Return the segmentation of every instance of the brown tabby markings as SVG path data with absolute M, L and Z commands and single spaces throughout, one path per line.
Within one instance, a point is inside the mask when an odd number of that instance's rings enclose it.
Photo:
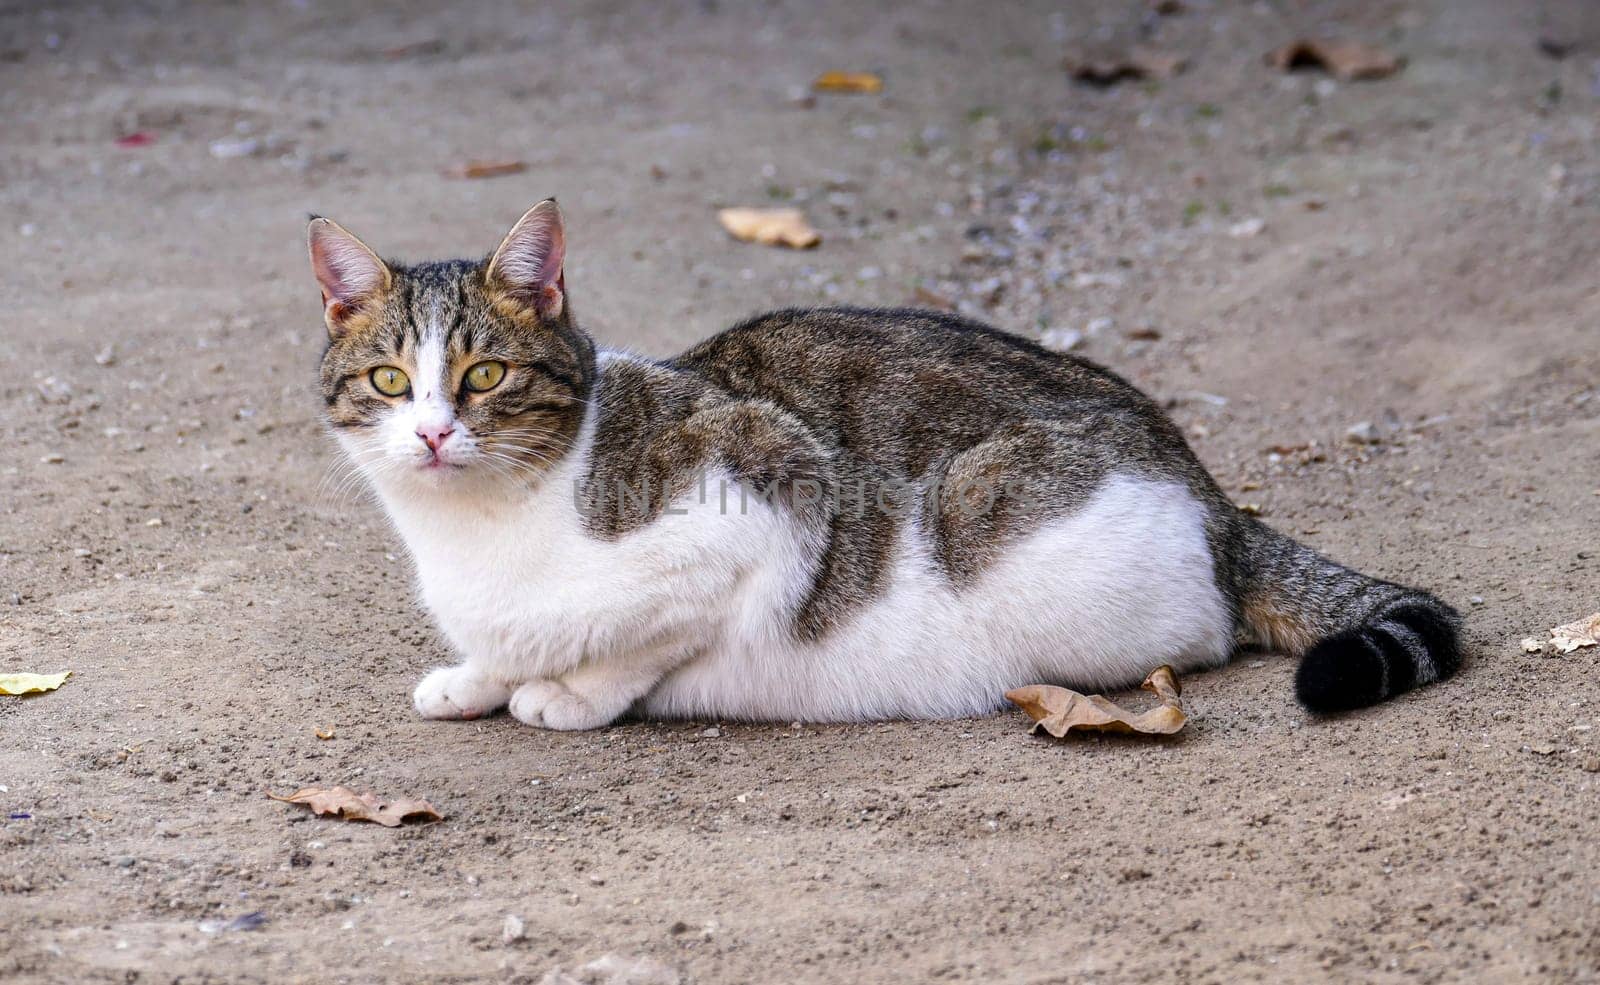
M 936 559 L 953 583 L 967 585 L 1021 536 L 1079 508 L 1112 469 L 1183 481 L 1215 507 L 1213 541 L 1235 535 L 1229 524 L 1243 522 L 1154 404 L 1111 373 L 1084 361 L 1062 357 L 1023 340 L 949 316 L 914 310 L 783 310 L 751 320 L 660 364 L 621 359 L 608 364 L 596 393 L 602 410 L 591 467 L 592 486 L 608 492 L 627 481 L 683 494 L 705 467 L 721 465 L 755 488 L 810 479 L 824 491 L 819 501 L 790 497 L 787 503 L 807 528 L 827 532 L 816 581 L 796 617 L 796 630 L 808 638 L 822 635 L 881 591 L 904 523 L 913 522 L 932 540 Z M 668 500 L 658 495 L 643 509 L 638 502 L 590 502 L 590 527 L 602 536 L 620 536 L 657 518 Z M 880 509 L 875 491 L 886 487 L 913 490 L 905 509 Z

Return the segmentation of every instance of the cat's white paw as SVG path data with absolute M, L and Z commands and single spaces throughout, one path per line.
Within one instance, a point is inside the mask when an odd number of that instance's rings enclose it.
M 437 668 L 427 674 L 415 689 L 413 696 L 414 707 L 426 719 L 475 719 L 492 713 L 505 705 L 511 695 L 510 688 L 483 676 L 465 666 Z
M 540 680 L 523 684 L 511 696 L 509 710 L 514 717 L 528 725 L 557 730 L 584 730 L 602 727 L 611 721 L 611 717 L 594 708 L 589 701 L 555 681 Z
M 587 730 L 599 728 L 609 724 L 613 717 L 596 708 L 590 701 L 576 693 L 569 692 L 554 699 L 545 706 L 543 713 L 543 725 L 547 728 L 557 730 Z
M 544 728 L 543 713 L 546 707 L 554 700 L 569 693 L 565 687 L 558 682 L 547 680 L 536 680 L 522 684 L 511 695 L 508 709 L 513 717 L 526 724 Z

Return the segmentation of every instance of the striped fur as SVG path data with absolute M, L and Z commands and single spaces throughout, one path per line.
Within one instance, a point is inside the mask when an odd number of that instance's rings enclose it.
M 1246 562 L 1249 574 L 1240 618 L 1257 643 L 1304 655 L 1295 680 L 1298 700 L 1313 712 L 1332 713 L 1367 706 L 1454 674 L 1461 664 L 1460 621 L 1456 611 L 1429 593 L 1358 573 L 1327 559 L 1261 524 L 1252 522 Z

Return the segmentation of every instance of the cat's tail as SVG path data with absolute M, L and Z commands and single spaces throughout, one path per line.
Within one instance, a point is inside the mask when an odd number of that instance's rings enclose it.
M 1240 620 L 1247 640 L 1302 657 L 1295 682 L 1299 701 L 1313 712 L 1332 713 L 1366 706 L 1454 674 L 1461 664 L 1460 617 L 1453 608 L 1429 593 L 1364 575 L 1331 561 L 1251 518 L 1244 517 L 1244 542 L 1240 560 Z

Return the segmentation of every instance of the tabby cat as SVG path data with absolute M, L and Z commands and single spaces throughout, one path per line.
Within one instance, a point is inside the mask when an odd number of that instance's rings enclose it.
M 1154 402 L 1101 366 L 952 315 L 907 309 L 793 309 L 757 316 L 664 361 L 600 348 L 577 325 L 564 283 L 565 226 L 554 200 L 530 208 L 489 258 L 405 266 L 384 260 L 331 220 L 314 218 L 308 239 L 330 339 L 320 372 L 328 425 L 403 537 L 415 564 L 422 599 L 462 662 L 426 674 L 413 696 L 425 717 L 474 719 L 505 707 L 523 723 L 555 729 L 596 729 L 624 716 L 831 721 L 972 716 L 995 711 L 1008 688 L 1043 681 L 1096 690 L 1127 687 L 1164 662 L 1181 672 L 1219 666 L 1246 644 L 1299 654 L 1298 699 L 1316 713 L 1358 708 L 1452 674 L 1461 662 L 1457 613 L 1431 594 L 1350 571 L 1235 509 Z

